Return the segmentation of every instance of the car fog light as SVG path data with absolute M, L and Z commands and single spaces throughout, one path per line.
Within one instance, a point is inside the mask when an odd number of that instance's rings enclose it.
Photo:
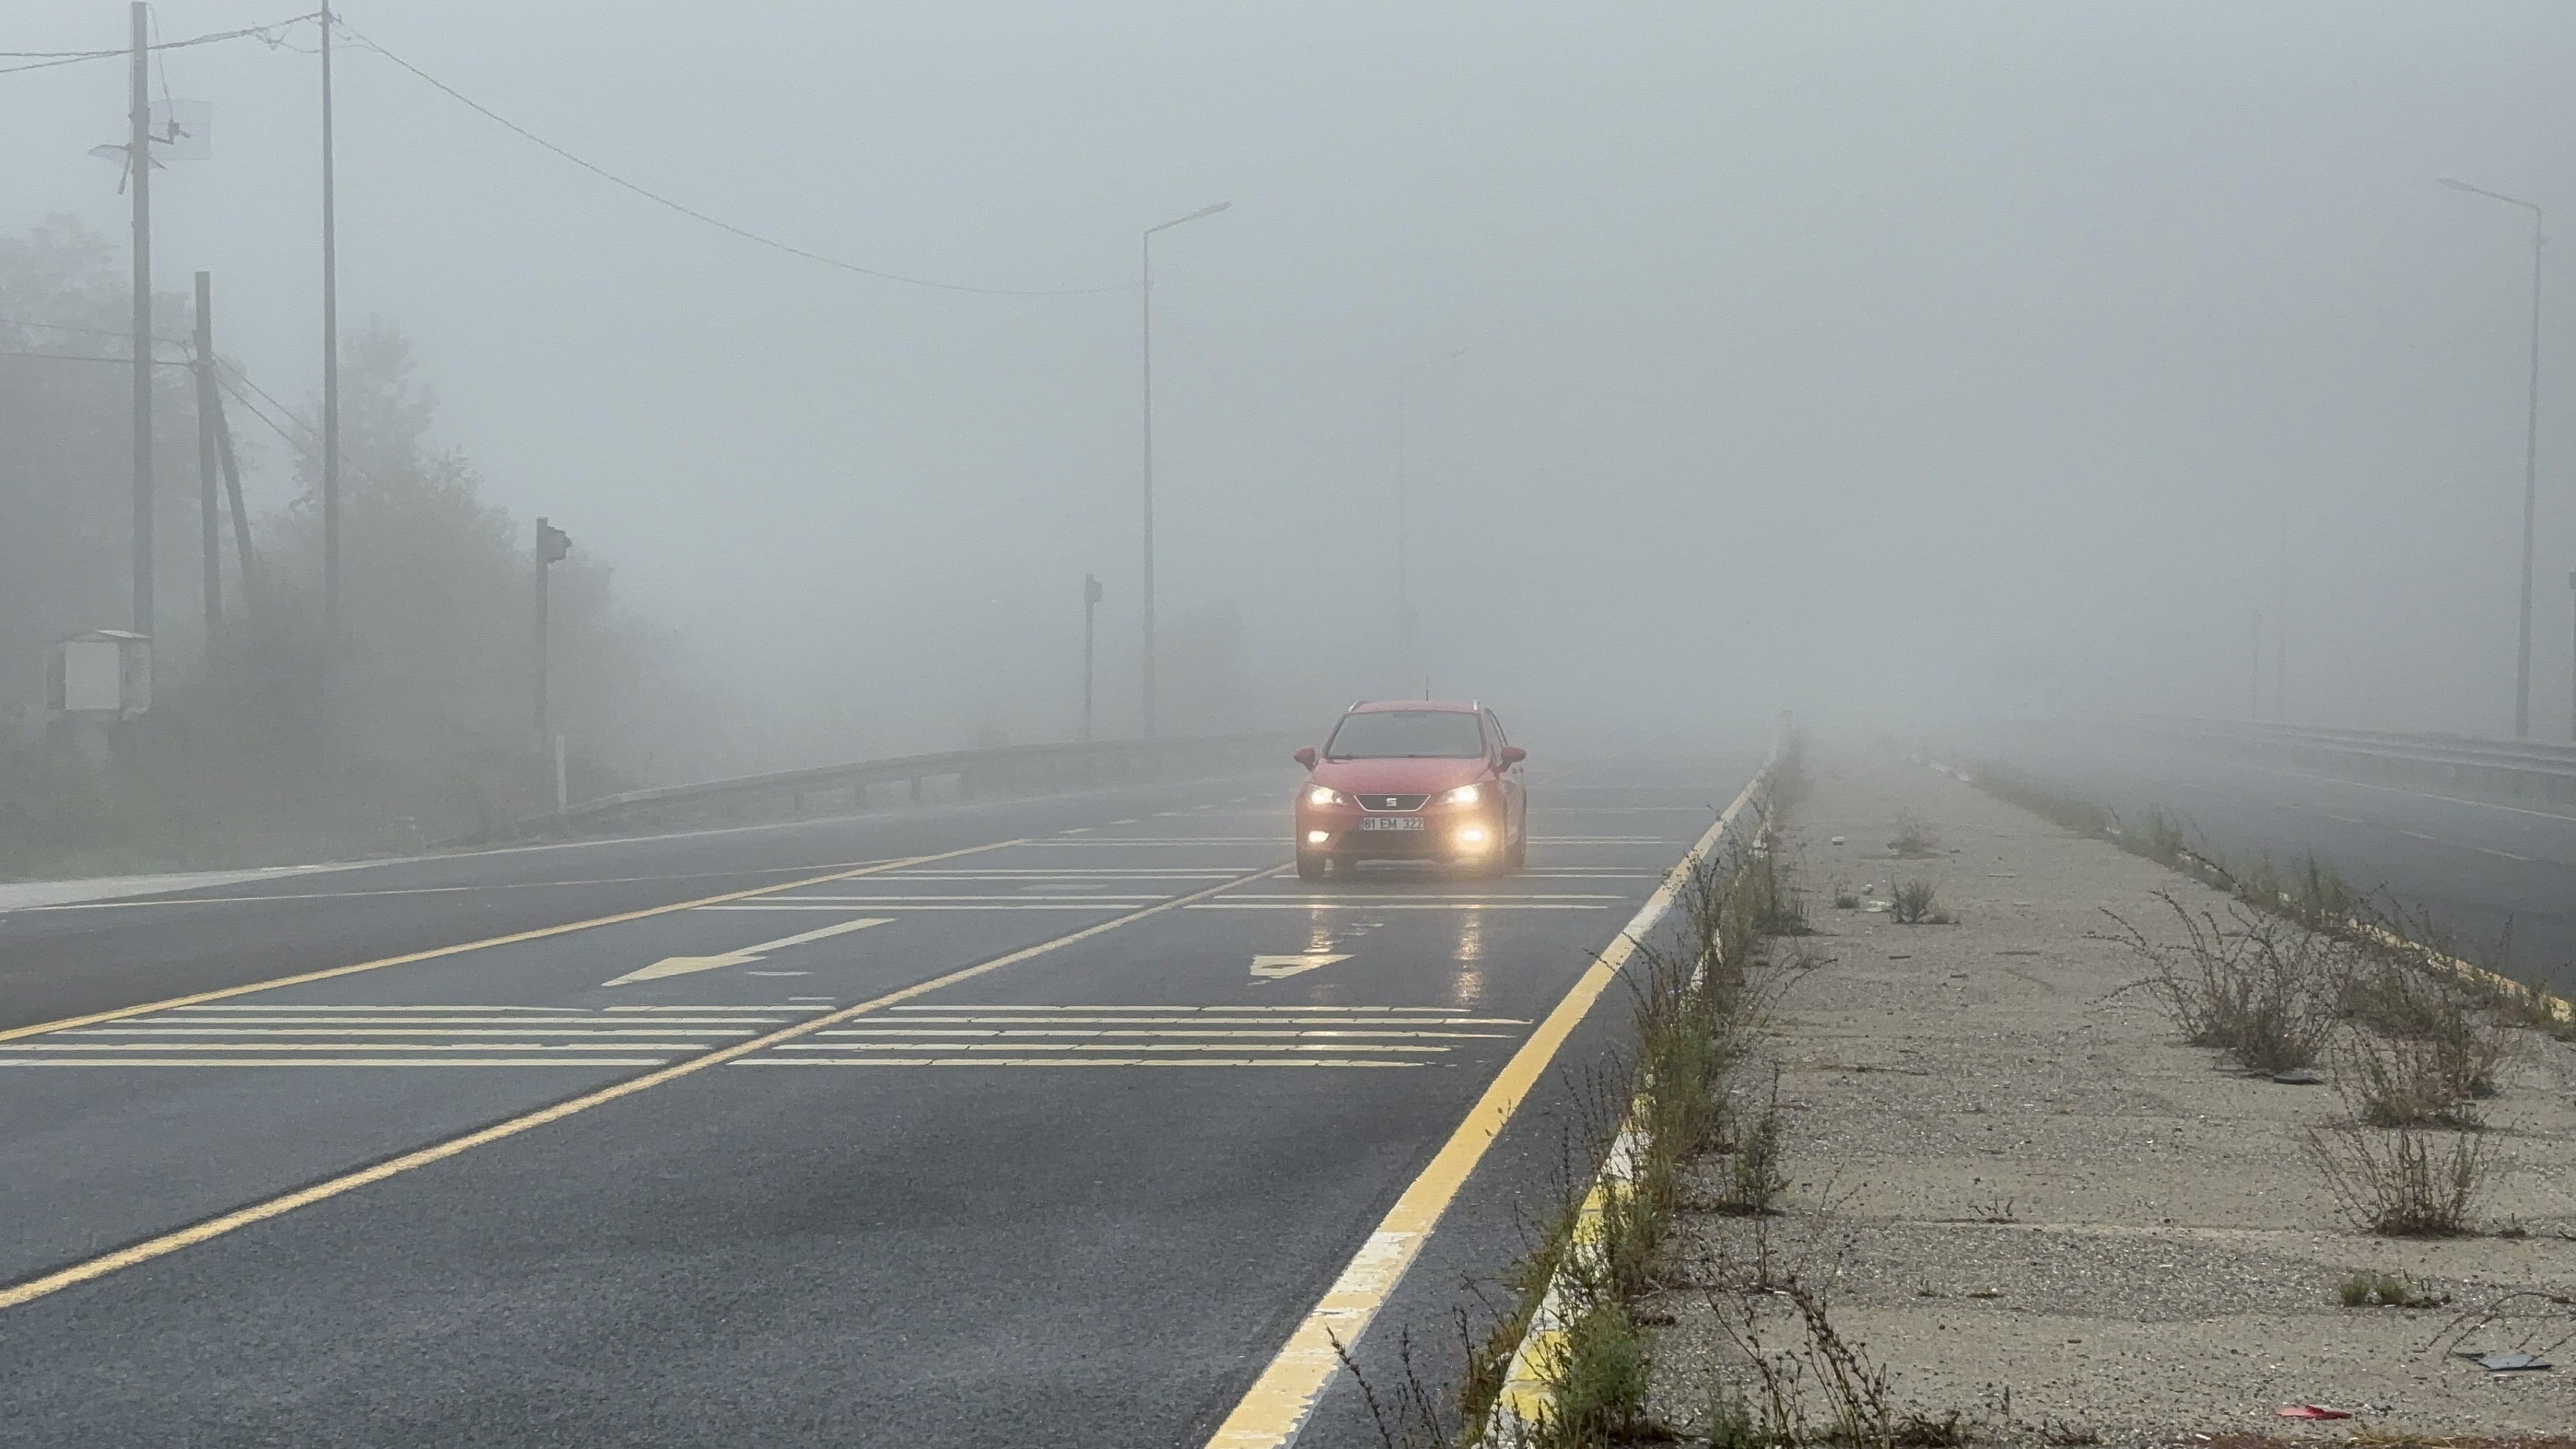
M 1329 832 L 1322 830 L 1310 830 L 1306 837 L 1308 844 L 1324 844 L 1329 838 Z
M 1486 831 L 1479 827 L 1469 827 L 1458 832 L 1457 839 L 1461 845 L 1480 848 L 1486 843 L 1487 835 Z

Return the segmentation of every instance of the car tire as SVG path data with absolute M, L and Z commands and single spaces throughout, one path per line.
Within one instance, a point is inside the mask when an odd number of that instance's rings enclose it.
M 1527 854 L 1526 825 L 1522 834 L 1515 838 L 1507 848 L 1503 858 L 1503 873 L 1516 873 L 1525 867 Z
M 1323 879 L 1328 871 L 1329 859 L 1323 855 L 1302 852 L 1297 855 L 1297 874 L 1301 880 L 1313 881 Z

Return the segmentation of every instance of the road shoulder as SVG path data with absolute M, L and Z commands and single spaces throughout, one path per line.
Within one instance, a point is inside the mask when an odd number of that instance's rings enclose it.
M 1656 1337 L 1653 1409 L 1668 1424 L 1702 1427 L 1713 1384 L 1762 1392 L 1745 1349 L 1749 1330 L 1764 1355 L 1808 1353 L 1782 1283 L 1815 1292 L 1841 1338 L 1884 1371 L 1892 1412 L 1978 1425 L 1980 1436 L 2053 1443 L 2160 1444 L 2194 1431 L 2273 1431 L 2283 1407 L 2316 1403 L 2358 1415 L 2341 1426 L 2440 1434 L 2535 1433 L 2576 1423 L 2576 1369 L 2497 1375 L 2451 1355 L 2450 1348 L 2512 1348 L 2546 1320 L 2574 1329 L 2564 1305 L 2576 1286 L 2576 1182 L 2564 1169 L 2576 1144 L 2576 1052 L 2531 1039 L 2482 1135 L 2503 1162 L 2479 1211 L 2479 1234 L 2445 1239 L 2377 1239 L 2347 1228 L 2301 1145 L 2344 1112 L 2336 1091 L 2246 1076 L 2214 1051 L 2182 1045 L 2112 917 L 2169 940 L 2173 915 L 2156 894 L 2224 915 L 2225 897 L 1910 764 L 1846 751 L 1817 761 L 1817 787 L 1781 842 L 1810 892 L 1813 967 L 1786 991 L 1772 1041 L 1793 1186 L 1776 1217 L 1683 1212 L 1664 1290 L 1640 1306 L 1641 1321 L 1671 1320 Z M 1881 901 L 1907 881 L 1927 881 L 1958 925 L 1898 925 L 1892 913 L 1830 907 L 1835 892 Z M 2341 1307 L 2338 1285 L 2361 1269 L 2403 1275 L 2442 1307 Z M 1927 857 L 1896 859 L 1889 844 L 1909 818 L 1938 842 Z M 1716 1202 L 1723 1155 L 1697 1163 Z M 1747 1072 L 1737 1091 L 1768 1088 Z

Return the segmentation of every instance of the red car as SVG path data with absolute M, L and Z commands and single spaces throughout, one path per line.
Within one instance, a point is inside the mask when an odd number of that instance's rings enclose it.
M 1312 881 L 1333 866 L 1370 858 L 1453 862 L 1496 875 L 1520 868 L 1526 858 L 1525 795 L 1520 766 L 1527 752 L 1508 743 L 1494 713 L 1476 703 L 1404 700 L 1357 703 L 1338 722 L 1321 751 L 1301 748 L 1294 757 L 1311 772 L 1293 807 L 1298 875 Z

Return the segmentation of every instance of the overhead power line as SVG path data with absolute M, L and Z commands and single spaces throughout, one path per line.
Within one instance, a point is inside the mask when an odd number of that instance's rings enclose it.
M 178 49 L 249 37 L 258 37 L 274 46 L 283 43 L 283 37 L 270 34 L 300 23 L 319 19 L 318 11 L 275 22 L 153 44 L 145 48 L 155 52 Z M 0 75 L 102 59 L 128 57 L 133 53 L 129 47 L 116 49 L 77 51 L 0 51 L 0 59 L 26 60 L 31 63 L 0 67 Z
M 1096 295 L 1132 291 L 1137 283 L 1055 288 L 1011 288 L 951 282 L 902 274 L 849 262 L 788 243 L 717 218 L 622 177 L 538 135 L 467 96 L 374 41 L 335 21 L 337 29 L 356 43 L 378 53 L 427 84 L 516 135 L 609 182 L 665 208 L 748 241 L 816 263 L 881 280 L 940 290 L 986 295 L 1039 297 Z
M 133 359 L 125 356 L 70 354 L 35 351 L 0 350 L 0 356 L 82 362 L 110 363 L 120 365 L 131 365 Z M 159 366 L 187 366 L 185 361 L 165 359 L 153 359 L 153 364 Z
M 0 326 L 21 326 L 123 338 L 132 336 L 130 329 L 110 329 L 13 317 L 0 316 Z M 153 338 L 155 342 L 181 346 L 189 345 L 186 338 L 155 334 Z

